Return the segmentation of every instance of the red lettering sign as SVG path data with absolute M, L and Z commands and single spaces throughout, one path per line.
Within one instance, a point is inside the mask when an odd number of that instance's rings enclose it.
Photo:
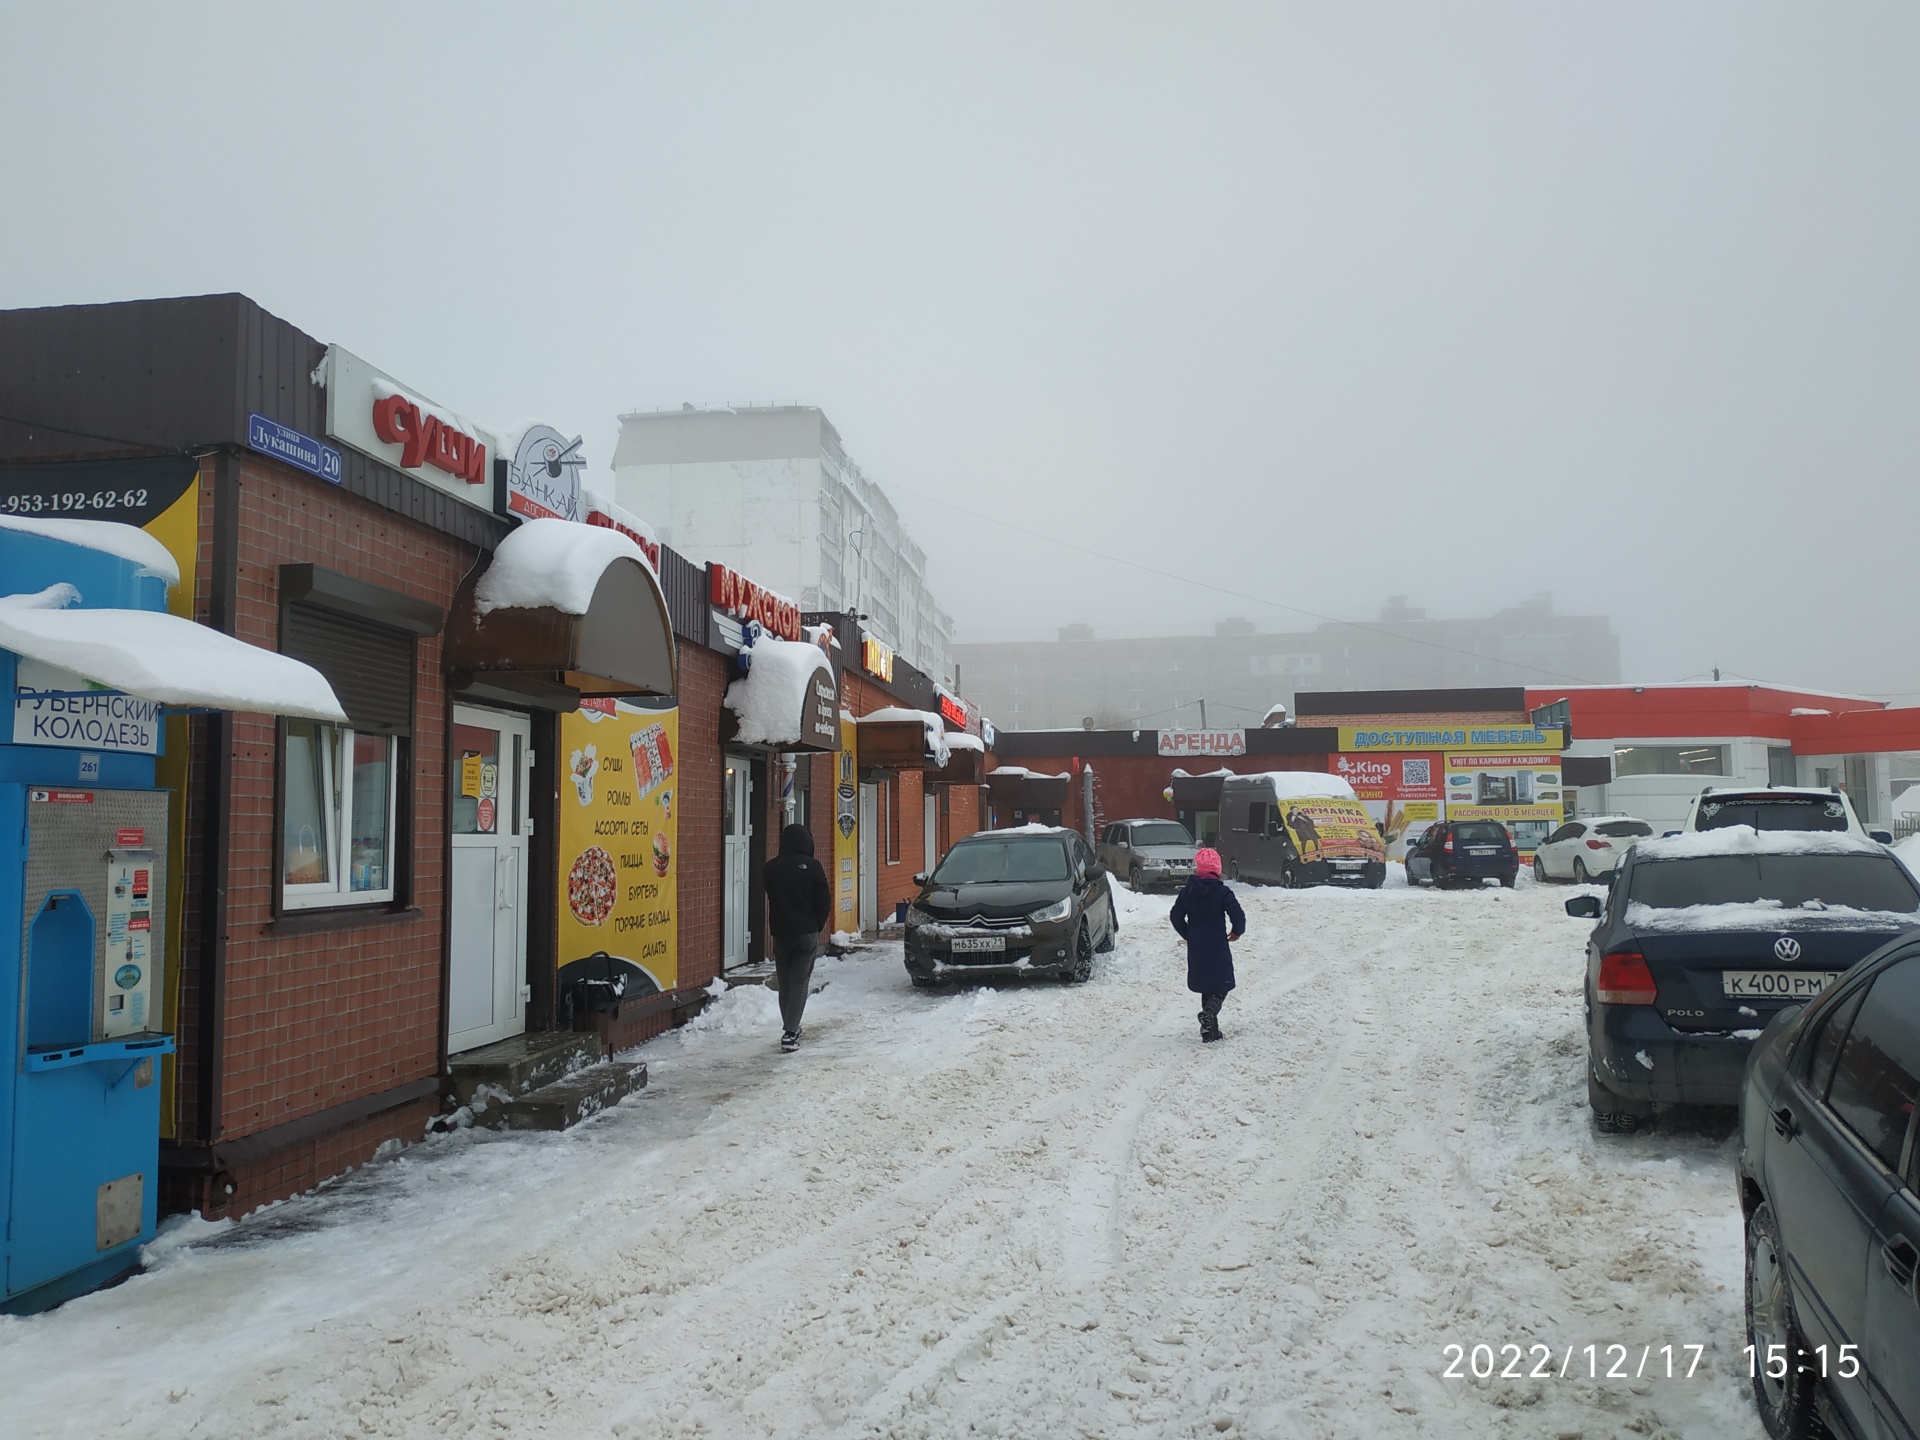
M 757 622 L 769 633 L 790 641 L 799 641 L 802 635 L 799 606 L 734 573 L 726 566 L 709 563 L 710 599 L 714 607 L 744 620 Z
M 963 728 L 967 725 L 967 714 L 965 706 L 954 698 L 942 693 L 939 697 L 939 706 L 942 717 L 950 723 Z
M 490 483 L 485 445 L 472 436 L 442 422 L 437 416 L 422 413 L 416 404 L 402 395 L 395 394 L 376 399 L 371 413 L 375 433 L 383 442 L 402 446 L 401 468 L 417 470 L 424 462 L 473 486 Z
M 657 573 L 659 565 L 659 545 L 631 527 L 620 523 L 601 511 L 589 509 L 586 518 L 586 523 L 615 530 L 625 535 L 639 547 Z
M 120 848 L 142 848 L 145 844 L 145 832 L 143 828 L 118 828 L 115 833 L 115 845 Z

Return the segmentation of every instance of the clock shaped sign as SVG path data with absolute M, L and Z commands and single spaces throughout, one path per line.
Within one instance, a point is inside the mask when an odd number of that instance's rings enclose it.
M 580 495 L 580 477 L 585 467 L 581 436 L 568 440 L 550 426 L 535 424 L 524 430 L 506 458 L 506 511 L 529 518 L 557 518 L 578 521 L 584 518 Z

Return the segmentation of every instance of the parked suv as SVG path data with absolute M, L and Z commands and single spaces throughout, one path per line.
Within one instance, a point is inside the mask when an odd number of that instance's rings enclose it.
M 1442 888 L 1464 885 L 1478 886 L 1488 879 L 1498 879 L 1507 889 L 1515 886 L 1520 859 L 1510 833 L 1498 821 L 1446 821 L 1430 827 L 1408 859 L 1408 879 Z
M 1585 816 L 1560 826 L 1536 847 L 1533 864 L 1536 880 L 1563 879 L 1586 885 L 1597 877 L 1609 876 L 1630 847 L 1639 839 L 1651 838 L 1654 830 L 1646 821 L 1620 814 Z
M 1033 825 L 1013 829 L 978 832 L 954 844 L 933 873 L 914 877 L 924 888 L 907 910 L 904 955 L 906 970 L 917 988 L 960 979 L 1044 975 L 1080 983 L 1091 977 L 1095 953 L 1113 950 L 1118 923 L 1106 871 L 1077 831 Z
M 1694 798 L 1682 829 L 1687 832 L 1746 825 L 1762 831 L 1794 830 L 1845 833 L 1890 844 L 1893 838 L 1890 831 L 1866 829 L 1846 794 L 1835 788 L 1784 787 L 1720 788 L 1709 786 Z
M 1740 1103 L 1743 1072 L 1754 1039 L 1777 1012 L 1818 995 L 1867 955 L 1920 922 L 1920 886 L 1883 846 L 1851 835 L 1765 832 L 1742 827 L 1640 842 L 1629 852 L 1604 900 L 1588 894 L 1565 902 L 1568 915 L 1599 919 L 1589 939 L 1585 994 L 1589 1052 L 1589 1105 L 1602 1132 L 1631 1132 L 1652 1114 L 1655 1102 L 1733 1107 Z
M 1742 1095 L 1739 1183 L 1746 1228 L 1746 1311 L 1752 1384 L 1766 1429 L 1779 1440 L 1818 1436 L 1912 1436 L 1920 1433 L 1920 1314 L 1914 1283 L 1920 1263 L 1920 1162 L 1913 1131 L 1920 1090 L 1920 942 L 1904 938 L 1876 952 L 1814 1002 L 1782 1011 L 1756 1042 Z
M 1192 836 L 1180 822 L 1162 819 L 1133 819 L 1108 825 L 1096 854 L 1111 875 L 1125 878 L 1130 888 L 1137 892 L 1161 885 L 1181 885 L 1192 876 L 1196 846 Z

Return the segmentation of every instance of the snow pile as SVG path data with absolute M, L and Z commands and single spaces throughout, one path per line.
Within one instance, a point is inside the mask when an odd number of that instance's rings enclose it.
M 1636 930 L 1683 931 L 1895 930 L 1920 926 L 1920 912 L 1869 911 L 1843 906 L 1810 905 L 1791 908 L 1776 900 L 1762 900 L 1744 904 L 1706 904 L 1677 907 L 1653 907 L 1637 901 L 1628 904 L 1624 921 Z
M 585 615 L 602 574 L 620 558 L 637 561 L 650 577 L 654 573 L 639 545 L 617 530 L 558 519 L 540 518 L 521 524 L 501 541 L 486 572 L 481 577 L 474 590 L 476 609 L 483 616 L 497 609 L 551 608 L 572 615 Z
M 39 518 L 0 515 L 0 527 L 52 539 L 115 556 L 140 566 L 141 573 L 158 577 L 169 587 L 179 584 L 180 576 L 177 562 L 161 542 L 137 527 L 117 522 L 75 519 Z
M 950 761 L 949 743 L 943 718 L 931 712 L 901 707 L 886 707 L 860 716 L 860 723 L 873 722 L 879 723 L 919 721 L 925 729 L 927 751 L 937 767 L 945 767 Z
M 702 1012 L 676 1031 L 685 1045 L 707 1034 L 746 1035 L 763 1031 L 770 1025 L 778 1027 L 780 1018 L 777 992 L 762 983 L 750 983 L 727 987 L 723 981 L 717 980 L 708 988 L 709 1002 Z
M 745 744 L 776 745 L 800 741 L 802 720 L 809 711 L 813 676 L 824 671 L 831 683 L 832 665 L 823 649 L 811 643 L 787 641 L 769 635 L 761 637 L 750 649 L 751 664 L 747 675 L 729 685 L 723 703 L 739 718 L 738 741 Z
M 1913 817 L 1920 817 L 1920 782 L 1910 786 L 1893 799 L 1892 808 L 1895 814 Z
M 1666 860 L 1719 856 L 1752 855 L 1879 855 L 1883 848 L 1875 842 L 1843 832 L 1802 831 L 1758 831 L 1751 826 L 1737 825 L 1701 831 L 1690 831 L 1666 838 L 1638 840 L 1634 849 L 1644 860 Z
M 953 750 L 968 750 L 984 753 L 986 748 L 984 742 L 980 737 L 962 732 L 947 734 L 946 739 L 949 748 Z
M 325 678 L 310 666 L 167 613 L 113 609 L 52 609 L 0 600 L 0 647 L 77 674 L 104 687 L 171 706 L 259 712 L 343 723 L 348 719 Z M 43 602 L 49 591 L 29 599 Z
M 1239 777 L 1246 780 L 1268 781 L 1273 784 L 1275 797 L 1279 800 L 1321 798 L 1357 798 L 1352 786 L 1345 778 L 1327 773 L 1306 771 L 1274 771 Z
M 1022 767 L 1002 765 L 989 772 L 989 778 L 997 777 L 1015 779 L 1067 780 L 1071 778 L 1069 772 L 1061 772 L 1054 774 L 1036 771 Z

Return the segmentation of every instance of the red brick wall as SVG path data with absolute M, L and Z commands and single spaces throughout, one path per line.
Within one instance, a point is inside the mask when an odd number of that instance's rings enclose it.
M 208 919 L 199 909 L 199 844 L 189 844 L 181 1017 L 184 1058 L 179 1103 L 182 1137 L 232 1139 L 437 1073 L 442 1021 L 445 748 L 448 714 L 439 637 L 418 641 L 414 730 L 410 746 L 412 806 L 407 916 L 372 911 L 344 927 L 298 934 L 274 931 L 273 823 L 276 777 L 276 723 L 245 712 L 231 718 L 222 1082 L 215 1137 L 196 1135 L 193 1088 L 205 1042 L 196 1025 L 201 937 Z M 265 649 L 279 649 L 278 566 L 308 562 L 445 607 L 478 551 L 372 503 L 255 457 L 240 460 L 236 633 Z M 428 1105 L 405 1107 L 280 1152 L 235 1178 L 235 1196 L 207 1195 L 211 1207 L 245 1208 L 310 1186 L 367 1156 L 385 1138 L 417 1139 Z M 202 512 L 202 566 L 196 613 L 205 616 L 211 585 L 211 465 Z M 199 781 L 205 756 L 198 756 L 190 789 L 191 814 L 200 821 Z
M 703 647 L 683 642 L 679 646 L 679 753 L 676 763 L 679 869 L 677 882 L 678 988 L 706 986 L 721 970 L 723 861 L 721 823 L 722 753 L 719 741 L 720 712 L 727 681 L 727 658 Z

